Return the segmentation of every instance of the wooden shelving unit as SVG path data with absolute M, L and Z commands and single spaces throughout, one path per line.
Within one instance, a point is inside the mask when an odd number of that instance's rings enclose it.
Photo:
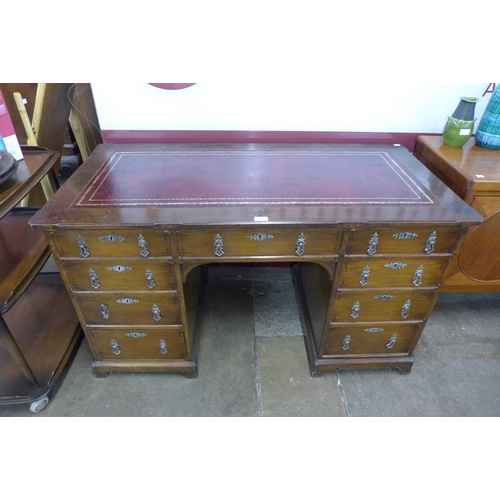
M 19 207 L 20 203 L 44 177 L 53 178 L 53 168 L 59 157 L 58 153 L 50 151 L 36 151 L 26 153 L 15 174 L 0 185 L 0 404 L 28 403 L 32 412 L 39 412 L 48 404 L 51 390 L 62 372 L 76 345 L 81 333 L 79 322 L 64 285 L 58 273 L 40 272 L 50 256 L 50 250 L 43 234 L 31 230 L 28 222 L 37 209 L 33 207 Z

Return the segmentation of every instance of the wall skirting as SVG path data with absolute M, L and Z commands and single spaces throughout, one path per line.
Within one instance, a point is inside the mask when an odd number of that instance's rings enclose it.
M 418 133 L 362 132 L 280 131 L 239 131 L 205 130 L 102 130 L 104 142 L 109 143 L 248 143 L 340 143 L 367 144 L 371 143 L 380 144 L 399 144 L 407 148 L 410 152 L 414 152 L 417 136 L 422 135 L 437 135 L 424 132 Z

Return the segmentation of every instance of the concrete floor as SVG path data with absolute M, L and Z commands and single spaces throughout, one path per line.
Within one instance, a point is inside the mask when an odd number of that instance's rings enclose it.
M 291 278 L 287 268 L 230 267 L 212 269 L 209 274 L 206 312 L 203 317 L 199 359 L 199 378 L 189 379 L 177 374 L 139 374 L 113 373 L 101 380 L 92 375 L 90 350 L 85 338 L 45 409 L 37 414 L 30 412 L 28 405 L 0 406 L 0 417 L 116 417 L 120 416 L 179 417 L 189 416 L 292 417 L 312 416 L 317 417 L 500 417 L 500 293 L 442 294 L 415 351 L 415 363 L 411 373 L 402 375 L 394 370 L 336 371 L 315 379 L 310 377 L 303 338 Z

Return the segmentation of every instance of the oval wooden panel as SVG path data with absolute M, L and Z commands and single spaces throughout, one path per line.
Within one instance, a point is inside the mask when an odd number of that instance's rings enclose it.
M 500 210 L 485 219 L 481 226 L 471 230 L 463 244 L 459 254 L 459 264 L 462 272 L 470 278 L 479 281 L 496 281 L 500 280 Z

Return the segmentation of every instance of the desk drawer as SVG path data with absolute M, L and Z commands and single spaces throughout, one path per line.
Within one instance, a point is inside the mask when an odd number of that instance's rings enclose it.
M 261 231 L 255 230 L 219 230 L 179 231 L 177 235 L 180 255 L 184 257 L 232 257 L 243 256 L 247 257 L 256 256 L 273 256 L 296 257 L 315 255 L 337 255 L 339 248 L 342 234 L 341 230 L 329 229 L 304 229 L 265 229 Z
M 460 230 L 458 227 L 418 228 L 404 226 L 396 226 L 388 228 L 366 228 L 353 232 L 347 248 L 346 253 L 351 254 L 373 255 L 390 254 L 418 254 L 427 255 L 452 253 L 459 235 Z
M 404 321 L 423 320 L 427 318 L 429 310 L 434 303 L 435 291 L 414 291 L 406 289 L 392 289 L 388 291 L 378 290 L 351 290 L 347 291 L 343 290 L 337 292 L 332 308 L 330 320 L 340 322 L 395 321 Z
M 161 260 L 117 259 L 108 261 L 96 260 L 77 261 L 73 260 L 60 261 L 67 273 L 73 291 L 125 291 L 130 290 L 141 291 L 176 290 L 176 281 L 173 266 Z
M 75 295 L 87 325 L 129 325 L 134 324 L 148 326 L 171 325 L 181 325 L 182 322 L 177 294 L 154 293 L 138 293 L 131 292 L 110 294 L 96 293 L 79 293 Z
M 94 231 L 83 230 L 79 231 L 65 231 L 52 234 L 52 238 L 59 252 L 60 258 L 83 258 L 132 257 L 149 258 L 171 256 L 171 248 L 169 234 L 161 231 L 137 229 L 125 229 L 119 228 Z
M 127 328 L 100 329 L 96 328 L 88 329 L 87 333 L 98 360 L 134 359 L 138 360 L 179 359 L 185 358 L 186 352 L 184 338 L 182 331 L 168 331 L 164 329 L 156 329 L 140 328 L 136 329 L 131 327 Z
M 383 354 L 387 355 L 392 354 L 409 353 L 416 340 L 416 336 L 423 324 L 421 323 L 405 324 L 347 325 L 340 325 L 331 326 L 325 334 L 322 343 L 320 351 L 320 356 L 358 355 Z
M 406 258 L 402 255 L 390 258 L 346 258 L 340 271 L 339 288 L 363 287 L 370 288 L 375 287 L 385 289 L 389 287 L 435 287 L 439 285 L 448 263 L 448 259 L 427 257 L 417 258 Z

